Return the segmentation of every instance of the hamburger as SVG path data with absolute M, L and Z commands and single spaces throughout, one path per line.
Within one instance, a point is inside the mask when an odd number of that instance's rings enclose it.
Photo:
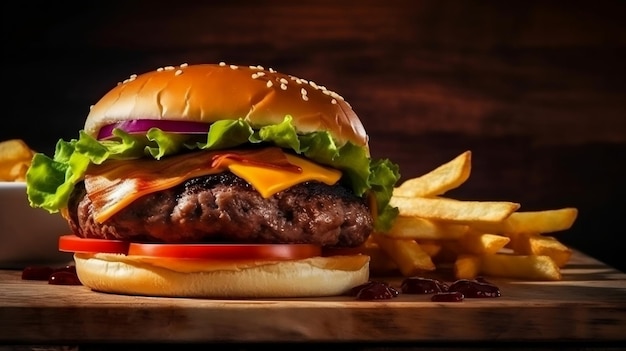
M 372 160 L 364 126 L 349 104 L 338 94 L 314 82 L 258 66 L 238 66 L 221 63 L 171 66 L 132 76 L 115 86 L 92 107 L 76 140 L 59 140 L 52 158 L 40 152 L 34 156 L 26 177 L 28 198 L 32 206 L 63 215 L 72 232 L 59 238 L 59 250 L 73 252 L 77 274 L 82 284 L 94 290 L 111 293 L 153 296 L 227 298 L 330 296 L 342 294 L 369 280 L 369 256 L 331 248 L 359 248 L 373 231 L 388 229 L 398 211 L 388 204 L 399 175 L 397 165 L 387 159 Z

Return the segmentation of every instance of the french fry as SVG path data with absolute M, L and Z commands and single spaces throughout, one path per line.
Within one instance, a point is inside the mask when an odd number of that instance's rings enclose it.
M 9 139 L 11 140 L 0 141 L 0 163 L 11 161 L 28 160 L 33 157 L 33 152 L 23 140 L 17 139 Z
M 436 265 L 438 265 L 454 263 L 459 256 L 459 252 L 458 247 L 453 242 L 447 241 L 441 241 L 441 248 L 437 254 L 431 258 Z
M 374 236 L 375 240 L 383 251 L 396 263 L 402 275 L 408 277 L 417 275 L 425 271 L 434 271 L 436 268 L 431 258 L 420 246 L 415 240 L 407 239 L 394 239 L 389 237 L 384 234 L 375 233 Z
M 454 264 L 454 273 L 456 279 L 474 279 L 480 274 L 481 266 L 481 260 L 480 256 L 469 254 L 464 254 L 458 256 Z
M 509 235 L 511 241 L 508 246 L 517 254 L 526 255 L 543 255 L 551 257 L 558 267 L 564 267 L 569 261 L 573 252 L 565 245 L 552 236 L 546 236 L 538 234 L 522 233 Z
M 371 236 L 377 248 L 369 255 L 387 267 L 398 270 L 403 276 L 413 276 L 425 271 L 436 270 L 439 265 L 453 265 L 456 279 L 472 279 L 479 275 L 483 275 L 525 280 L 561 280 L 561 268 L 569 261 L 572 251 L 554 237 L 543 234 L 567 230 L 573 225 L 578 213 L 577 209 L 569 207 L 552 210 L 517 212 L 521 204 L 505 201 L 471 201 L 451 199 L 443 196 L 446 192 L 459 186 L 468 179 L 471 168 L 471 153 L 467 151 L 454 159 L 419 177 L 407 180 L 395 188 L 389 204 L 398 209 L 399 215 L 386 233 L 377 233 Z
M 395 238 L 418 239 L 434 239 L 438 240 L 453 239 L 457 239 L 463 236 L 467 231 L 469 227 L 465 225 L 435 221 L 423 218 L 412 216 L 404 216 L 400 215 L 396 219 L 392 227 L 387 234 L 391 237 Z
M 431 258 L 437 255 L 438 255 L 442 248 L 442 244 L 440 241 L 434 240 L 417 240 L 418 243 L 422 250 L 428 254 Z
M 573 224 L 577 216 L 578 210 L 575 208 L 564 208 L 552 210 L 517 212 L 513 213 L 502 221 L 496 222 L 482 222 L 478 221 L 467 224 L 474 229 L 480 231 L 498 234 L 525 233 L 550 233 L 569 229 Z
M 487 221 L 496 222 L 501 221 L 508 217 L 520 207 L 519 203 L 499 201 L 463 201 L 444 198 L 426 198 L 393 196 L 389 204 L 398 208 L 400 216 L 411 216 L 448 221 Z
M 12 139 L 0 142 L 0 181 L 24 181 L 26 172 L 29 166 L 34 153 L 23 140 L 17 139 Z
M 471 151 L 466 151 L 452 160 L 421 176 L 404 181 L 401 185 L 395 188 L 393 194 L 394 196 L 415 197 L 428 197 L 442 194 L 463 184 L 469 177 L 471 169 Z
M 510 254 L 499 253 L 479 256 L 481 261 L 480 270 L 480 274 L 497 277 L 502 277 L 525 280 L 554 281 L 561 280 L 561 273 L 559 268 L 553 260 L 549 256 L 527 255 L 516 255 Z
M 506 246 L 511 240 L 509 237 L 499 235 L 470 232 L 456 241 L 446 241 L 444 245 L 459 254 L 476 254 L 480 255 L 485 254 L 492 254 L 496 253 Z
M 19 161 L 18 163 L 14 164 L 12 168 L 9 170 L 8 174 L 8 178 L 3 178 L 1 179 L 6 179 L 14 181 L 21 181 L 21 182 L 25 181 L 26 174 L 28 169 L 30 165 L 30 161 Z

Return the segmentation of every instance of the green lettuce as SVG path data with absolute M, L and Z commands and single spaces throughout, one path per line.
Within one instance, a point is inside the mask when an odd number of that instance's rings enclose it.
M 349 142 L 341 146 L 336 144 L 329 133 L 324 131 L 305 134 L 298 134 L 292 123 L 292 118 L 287 115 L 281 123 L 259 127 L 254 127 L 244 120 L 222 120 L 212 123 L 205 138 L 200 139 L 196 136 L 168 133 L 156 128 L 151 129 L 145 134 L 130 134 L 118 129 L 113 132 L 117 138 L 109 140 L 99 141 L 80 130 L 78 139 L 68 141 L 58 140 L 53 158 L 40 153 L 35 155 L 26 176 L 28 199 L 32 207 L 42 208 L 54 213 L 66 207 L 70 195 L 76 183 L 81 181 L 90 164 L 101 164 L 107 160 L 133 159 L 147 157 L 158 159 L 183 152 L 195 150 L 215 150 L 232 148 L 249 144 L 270 144 L 291 150 L 319 163 L 341 170 L 343 174 L 341 182 L 350 187 L 359 197 L 369 193 L 375 197 L 378 214 L 375 223 L 376 229 L 383 231 L 389 229 L 398 212 L 396 208 L 389 205 L 394 185 L 399 179 L 399 167 L 387 159 L 371 160 L 366 149 Z

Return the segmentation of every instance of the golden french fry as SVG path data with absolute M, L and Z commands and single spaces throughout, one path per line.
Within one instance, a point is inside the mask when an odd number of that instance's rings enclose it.
M 561 279 L 561 273 L 559 268 L 550 256 L 524 255 L 517 255 L 501 253 L 489 254 L 479 256 L 481 261 L 480 270 L 481 274 L 490 276 L 526 280 L 536 280 L 555 281 Z
M 431 219 L 454 221 L 489 221 L 493 222 L 501 221 L 508 217 L 520 207 L 519 203 L 499 201 L 463 201 L 444 198 L 413 198 L 396 196 L 392 196 L 390 203 L 393 206 L 397 207 L 401 216 L 413 216 Z
M 444 194 L 446 192 L 459 186 L 467 180 L 470 174 L 471 166 L 471 151 L 466 151 L 452 160 L 421 176 L 407 180 L 394 189 L 393 196 L 418 197 L 427 197 Z
M 21 161 L 13 165 L 9 172 L 9 180 L 15 181 L 19 181 L 23 182 L 26 178 L 26 174 L 30 165 L 30 161 Z
M 23 140 L 17 139 L 9 139 L 11 140 L 0 141 L 0 164 L 3 164 L 7 162 L 13 163 L 14 162 L 24 160 L 30 160 L 34 153 Z
M 27 171 L 34 153 L 27 145 L 25 142 L 19 139 L 12 139 L 0 142 L 0 181 L 25 181 L 26 170 Z
M 521 204 L 505 201 L 469 201 L 452 199 L 443 196 L 446 192 L 459 186 L 468 179 L 471 169 L 471 152 L 467 151 L 454 159 L 419 177 L 408 179 L 394 189 L 390 204 L 398 209 L 399 214 L 388 233 L 376 233 L 374 237 L 380 251 L 386 253 L 403 275 L 410 276 L 422 272 L 436 269 L 436 265 L 453 263 L 457 278 L 474 278 L 480 274 L 516 279 L 537 280 L 561 280 L 560 268 L 568 262 L 572 252 L 556 239 L 541 234 L 565 230 L 572 226 L 577 216 L 577 208 L 564 208 L 552 210 L 517 212 Z
M 511 240 L 509 237 L 499 235 L 470 232 L 456 241 L 447 241 L 445 245 L 446 245 L 458 254 L 492 254 L 496 253 L 506 246 Z
M 428 254 L 431 258 L 437 255 L 441 251 L 442 247 L 442 243 L 436 240 L 417 240 L 417 242 L 422 250 Z
M 430 257 L 420 246 L 415 240 L 407 239 L 396 239 L 388 237 L 385 234 L 375 233 L 374 238 L 381 248 L 397 265 L 402 275 L 407 277 L 417 275 L 425 271 L 434 271 L 436 268 Z
M 387 234 L 391 237 L 395 238 L 418 239 L 434 239 L 438 240 L 445 239 L 456 239 L 462 237 L 467 231 L 469 227 L 465 225 L 441 222 L 413 216 L 404 216 L 400 215 L 396 219 L 392 227 Z
M 511 241 L 508 246 L 516 253 L 523 255 L 543 255 L 551 257 L 558 267 L 564 267 L 569 261 L 573 252 L 565 245 L 552 236 L 545 236 L 538 234 L 524 233 L 510 234 Z
M 0 164 L 0 181 L 14 181 L 15 178 L 13 170 L 13 165 L 6 165 Z
M 515 212 L 505 219 L 499 222 L 481 222 L 467 223 L 471 228 L 480 231 L 498 234 L 523 233 L 548 233 L 566 230 L 572 226 L 577 216 L 578 210 L 575 208 L 562 208 L 560 209 L 537 211 Z
M 469 254 L 464 254 L 458 256 L 454 264 L 454 273 L 456 279 L 474 279 L 480 274 L 481 264 L 481 260 L 480 256 Z

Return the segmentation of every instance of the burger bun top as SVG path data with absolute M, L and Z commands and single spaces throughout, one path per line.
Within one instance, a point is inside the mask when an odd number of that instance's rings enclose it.
M 254 127 L 277 124 L 284 120 L 286 115 L 290 115 L 296 130 L 303 134 L 318 131 L 328 131 L 339 146 L 349 141 L 368 150 L 368 137 L 360 120 L 351 107 L 340 95 L 316 83 L 259 66 L 238 66 L 221 63 L 191 65 L 169 66 L 139 75 L 132 75 L 107 93 L 92 107 L 83 128 L 87 134 L 96 137 L 101 127 L 121 121 L 144 119 L 203 122 L 210 123 L 220 120 L 242 118 Z

